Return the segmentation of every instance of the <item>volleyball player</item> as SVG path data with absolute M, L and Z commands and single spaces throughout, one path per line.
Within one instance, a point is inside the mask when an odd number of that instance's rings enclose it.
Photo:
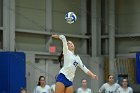
M 56 80 L 56 82 L 55 93 L 73 93 L 73 81 L 75 74 L 75 72 L 78 65 L 84 72 L 90 76 L 95 79 L 97 79 L 97 75 L 94 74 L 88 69 L 86 67 L 82 62 L 79 56 L 77 55 L 75 55 L 75 47 L 72 41 L 68 41 L 68 43 L 64 35 L 52 35 L 52 37 L 58 39 L 62 40 L 63 46 L 64 63 L 64 65 L 59 72 L 58 76 Z

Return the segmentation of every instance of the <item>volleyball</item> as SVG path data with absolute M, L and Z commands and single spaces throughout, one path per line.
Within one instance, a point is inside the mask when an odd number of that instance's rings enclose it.
M 73 12 L 68 12 L 67 14 L 66 12 L 65 18 L 66 22 L 70 24 L 74 23 L 77 19 L 76 14 Z

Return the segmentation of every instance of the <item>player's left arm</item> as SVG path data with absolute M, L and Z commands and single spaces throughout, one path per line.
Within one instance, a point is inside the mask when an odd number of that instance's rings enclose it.
M 93 78 L 98 80 L 98 76 L 95 74 L 93 74 L 90 70 L 86 73 Z
M 84 72 L 90 76 L 95 79 L 98 79 L 97 75 L 93 73 L 88 69 L 87 68 L 82 62 L 79 56 L 78 55 L 79 62 L 79 66 Z

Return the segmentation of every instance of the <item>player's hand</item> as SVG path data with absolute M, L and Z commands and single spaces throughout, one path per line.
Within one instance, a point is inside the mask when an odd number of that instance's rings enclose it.
M 52 37 L 58 39 L 59 37 L 59 35 L 52 35 Z
M 98 76 L 94 74 L 93 76 L 92 74 L 92 78 L 96 79 L 97 80 L 98 80 Z

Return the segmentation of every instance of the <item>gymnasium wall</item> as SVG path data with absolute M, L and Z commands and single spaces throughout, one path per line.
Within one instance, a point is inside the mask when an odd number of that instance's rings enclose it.
M 124 54 L 125 53 L 135 53 L 136 51 L 140 51 L 140 37 L 139 39 L 140 33 L 140 25 L 139 27 L 140 21 L 139 17 L 140 15 L 140 5 L 139 7 L 140 1 L 138 0 L 132 0 L 134 1 L 128 0 L 116 0 L 116 14 L 115 12 L 116 18 L 116 29 L 115 31 L 116 35 L 121 35 L 124 37 L 120 37 L 116 38 L 116 53 Z
M 3 15 L 2 11 L 3 12 L 2 8 L 3 10 L 2 6 L 3 8 L 2 4 L 2 0 L 0 0 L 0 27 L 2 27 L 3 23 L 3 19 L 2 21 L 3 17 L 2 15 Z M 3 38 L 2 40 L 2 34 L 3 34 L 0 28 L 0 49 L 2 49 L 2 44 L 3 40 L 2 42 Z
M 3 10 L 2 5 L 2 0 L 0 2 L 0 27 L 2 27 L 2 25 L 3 19 L 2 21 L 3 18 L 2 16 L 3 12 L 2 14 Z
M 52 15 L 53 19 L 53 30 L 57 32 L 57 31 L 60 32 L 72 34 L 82 34 L 81 31 L 81 19 L 80 21 L 81 17 L 81 13 L 82 9 L 81 4 L 81 0 L 76 0 L 78 1 L 72 0 L 58 0 L 60 1 L 56 0 L 52 0 L 53 14 L 52 13 L 53 17 Z M 77 16 L 77 21 L 73 24 L 70 25 L 66 23 L 64 18 L 65 14 L 69 11 L 75 12 L 75 13 Z
M 51 23 L 49 24 L 53 26 L 52 27 L 52 29 L 48 29 L 46 25 L 46 23 L 49 21 L 44 17 L 51 12 L 47 12 L 46 8 L 47 3 L 46 0 L 42 0 L 38 2 L 38 0 L 31 0 L 30 2 L 27 0 L 15 0 L 16 12 L 15 22 L 16 24 L 16 30 L 19 31 L 19 30 L 22 31 L 27 30 L 35 32 L 48 32 L 52 31 L 52 32 L 69 34 L 78 35 L 86 34 L 86 30 L 83 32 L 81 32 L 81 20 L 80 22 L 81 16 L 81 10 L 82 12 L 81 2 L 80 0 L 72 2 L 73 1 L 66 0 L 62 0 L 56 1 L 58 0 L 53 1 L 53 0 L 51 1 L 52 5 L 52 25 Z M 19 50 L 34 51 L 38 51 L 42 52 L 44 51 L 49 52 L 49 46 L 47 46 L 48 44 L 57 46 L 57 52 L 60 52 L 62 47 L 61 42 L 57 40 L 50 40 L 50 36 L 42 35 L 38 35 L 25 33 L 21 33 L 17 32 L 16 35 L 16 49 Z M 73 38 L 68 38 L 68 40 L 73 40 L 76 47 L 82 47 L 76 49 L 76 52 L 82 54 L 86 54 L 87 50 L 86 51 L 87 44 L 87 40 L 79 38 L 75 38 L 71 37 Z M 70 25 L 65 22 L 65 15 L 67 11 L 72 11 L 76 13 L 77 17 L 77 21 L 75 23 Z M 80 50 L 82 49 L 83 51 Z M 66 8 L 63 8 L 64 7 Z
M 45 27 L 45 14 L 46 16 L 45 11 L 45 0 L 40 0 L 38 3 L 38 0 L 30 0 L 30 3 L 29 0 L 15 0 L 16 12 L 16 28 L 19 29 L 26 29 L 35 30 L 44 31 Z
M 2 34 L 3 34 L 1 30 L 0 33 L 0 49 L 2 49 L 2 42 L 3 38 L 2 40 Z

